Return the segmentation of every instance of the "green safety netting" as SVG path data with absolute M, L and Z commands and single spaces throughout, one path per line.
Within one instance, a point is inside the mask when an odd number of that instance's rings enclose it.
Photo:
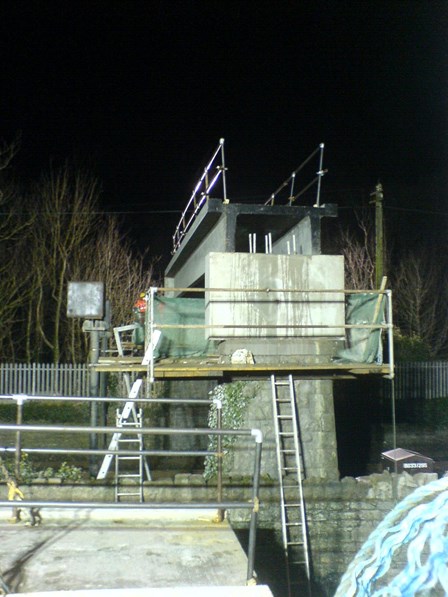
M 382 364 L 383 359 L 382 348 L 381 329 L 348 328 L 347 333 L 347 348 L 338 352 L 337 362 L 360 363 L 371 363 Z M 380 324 L 384 323 L 385 302 L 385 294 L 380 295 L 372 293 L 363 293 L 359 294 L 348 295 L 346 301 L 346 324 Z
M 213 346 L 212 342 L 207 340 L 204 327 L 199 328 L 177 327 L 175 328 L 161 328 L 162 335 L 155 350 L 154 357 L 159 358 L 197 356 L 209 354 Z M 205 324 L 205 300 L 201 298 L 168 298 L 161 296 L 154 296 L 154 318 L 155 324 L 169 325 L 184 326 Z
M 155 325 L 172 325 L 181 327 L 165 328 L 161 329 L 162 334 L 154 353 L 155 358 L 170 358 L 187 357 L 208 355 L 214 352 L 214 341 L 206 339 L 205 327 L 193 328 L 181 326 L 205 325 L 205 300 L 201 298 L 167 298 L 163 296 L 154 296 L 154 317 Z M 347 332 L 347 347 L 337 354 L 336 362 L 350 363 L 383 364 L 381 329 L 349 328 Z M 384 324 L 385 296 L 374 293 L 347 295 L 346 304 L 346 324 Z

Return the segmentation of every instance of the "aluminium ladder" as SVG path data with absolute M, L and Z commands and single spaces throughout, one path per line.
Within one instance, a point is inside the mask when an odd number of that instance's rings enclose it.
M 116 426 L 122 428 L 124 432 L 117 432 L 113 434 L 108 450 L 117 454 L 111 453 L 105 455 L 103 462 L 97 475 L 97 479 L 105 479 L 112 461 L 115 455 L 115 501 L 119 502 L 126 496 L 133 497 L 138 496 L 143 503 L 143 471 L 145 471 L 147 480 L 152 480 L 147 460 L 143 455 L 144 445 L 142 434 L 125 434 L 125 428 L 142 428 L 142 416 L 141 409 L 137 410 L 135 402 L 143 382 L 141 378 L 136 379 L 131 387 L 129 372 L 124 374 L 124 379 L 128 394 L 128 399 L 120 413 L 117 409 L 116 420 Z M 132 330 L 136 326 L 130 325 L 113 328 L 119 355 L 124 357 L 124 351 L 121 339 L 121 334 Z M 141 364 L 148 364 L 154 349 L 160 338 L 160 330 L 154 333 L 153 341 L 148 348 Z M 123 471 L 123 466 L 126 460 L 128 464 L 132 462 L 137 463 L 137 472 Z M 129 451 L 140 452 L 135 455 L 119 455 L 120 444 L 125 445 Z M 124 480 L 137 479 L 138 491 L 133 490 Z
M 143 487 L 143 464 L 148 465 L 142 454 L 144 447 L 142 434 L 126 434 L 126 429 L 142 429 L 142 408 L 137 410 L 133 401 L 129 411 L 129 402 L 127 402 L 122 411 L 116 409 L 116 426 L 122 428 L 124 432 L 116 434 L 117 453 L 115 457 L 115 501 L 119 502 L 124 500 L 131 501 L 137 498 L 140 503 L 144 502 Z M 121 449 L 125 450 L 138 452 L 138 454 L 130 455 L 121 453 Z M 147 477 L 150 481 L 149 471 L 146 469 Z M 132 498 L 132 500 L 125 499 Z
M 141 409 L 137 410 L 135 402 L 138 396 L 143 380 L 139 377 L 132 385 L 128 398 L 121 412 L 117 410 L 116 423 L 116 428 L 123 428 L 123 432 L 115 432 L 109 444 L 109 449 L 111 453 L 106 454 L 97 476 L 97 479 L 104 479 L 107 474 L 114 456 L 115 456 L 115 498 L 118 503 L 125 495 L 134 496 L 139 495 L 141 503 L 143 500 L 143 465 L 144 465 L 147 478 L 151 480 L 150 472 L 146 460 L 142 454 L 144 448 L 142 434 L 125 434 L 125 428 L 133 428 L 137 429 L 142 427 L 142 420 Z M 123 491 L 120 482 L 127 478 L 137 479 L 138 483 L 138 492 L 129 490 L 128 492 Z M 137 463 L 137 472 L 125 472 L 120 469 L 120 464 L 124 464 L 125 461 Z M 126 445 L 127 450 L 138 451 L 138 455 L 120 455 L 119 451 L 120 445 Z
M 304 500 L 302 483 L 304 476 L 303 457 L 300 442 L 294 382 L 292 374 L 279 380 L 275 375 L 271 375 L 272 400 L 280 494 L 282 537 L 285 556 L 289 596 L 298 594 L 292 587 L 307 588 L 308 594 L 311 595 L 310 561 Z

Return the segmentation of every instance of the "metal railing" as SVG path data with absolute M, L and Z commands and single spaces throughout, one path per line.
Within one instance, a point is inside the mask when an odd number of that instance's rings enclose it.
M 288 204 L 291 205 L 307 191 L 315 185 L 316 185 L 316 196 L 314 206 L 316 207 L 320 207 L 320 197 L 322 177 L 326 174 L 327 171 L 323 169 L 324 143 L 321 143 L 308 157 L 305 161 L 301 163 L 283 183 L 273 192 L 265 203 L 265 205 L 274 205 L 280 194 L 289 188 L 289 194 L 287 197 Z M 297 176 L 311 161 L 318 154 L 318 169 L 313 173 L 315 174 L 311 181 L 306 184 L 299 190 L 296 189 Z
M 113 502 L 114 508 L 156 509 L 161 508 L 172 509 L 177 508 L 218 510 L 219 518 L 223 520 L 223 511 L 231 509 L 247 509 L 251 511 L 249 533 L 247 579 L 251 581 L 254 577 L 256 534 L 260 497 L 261 458 L 263 437 L 259 429 L 221 429 L 221 402 L 217 400 L 154 398 L 137 400 L 138 404 L 191 404 L 209 405 L 214 401 L 217 408 L 217 429 L 203 428 L 126 428 L 126 435 L 161 436 L 170 436 L 217 437 L 217 450 L 172 450 L 148 449 L 140 450 L 65 448 L 27 447 L 22 444 L 27 433 L 41 433 L 44 439 L 55 433 L 77 436 L 81 434 L 97 435 L 123 433 L 123 427 L 24 424 L 23 407 L 28 401 L 54 401 L 54 397 L 22 395 L 0 395 L 0 401 L 14 401 L 17 407 L 16 424 L 0 424 L 0 433 L 10 432 L 15 438 L 15 445 L 0 447 L 0 457 L 12 453 L 15 458 L 15 477 L 20 481 L 20 462 L 22 454 L 61 455 L 71 455 L 97 457 L 111 454 L 115 456 L 156 456 L 171 457 L 194 456 L 215 456 L 217 460 L 217 490 L 216 501 L 180 502 L 149 502 L 139 503 Z M 222 474 L 224 453 L 221 440 L 226 436 L 252 437 L 254 441 L 254 461 L 252 493 L 252 499 L 248 501 L 228 501 L 224 500 Z M 20 501 L 20 508 L 43 508 L 102 509 L 112 507 L 111 502 L 68 502 L 27 500 Z M 70 402 L 96 402 L 123 403 L 127 398 L 79 397 L 58 397 L 57 401 Z M 0 507 L 12 507 L 13 501 L 0 501 Z
M 241 331 L 240 336 L 247 338 L 252 336 L 261 337 L 291 338 L 305 336 L 309 337 L 331 335 L 345 336 L 346 343 L 349 344 L 348 334 L 351 330 L 384 331 L 387 335 L 387 342 L 390 372 L 389 376 L 393 377 L 394 359 L 392 304 L 392 290 L 360 290 L 324 289 L 256 288 L 187 288 L 151 287 L 148 292 L 149 308 L 147 312 L 146 329 L 146 344 L 153 347 L 154 334 L 172 329 L 201 329 L 208 330 L 211 336 L 228 331 L 237 330 Z M 312 322 L 308 323 L 287 323 L 283 321 L 275 323 L 237 323 L 233 317 L 231 323 L 227 320 L 201 324 L 173 323 L 166 324 L 156 321 L 155 298 L 158 293 L 167 293 L 180 294 L 185 293 L 209 296 L 214 293 L 221 293 L 216 300 L 218 305 L 239 304 L 245 305 L 271 302 L 279 310 L 282 305 L 294 304 L 311 305 L 339 305 L 345 315 L 345 306 L 344 297 L 351 295 L 369 295 L 378 297 L 371 323 L 342 323 L 338 320 L 327 323 Z M 155 380 L 155 356 L 153 350 L 148 350 L 148 378 L 151 383 Z M 382 297 L 385 297 L 384 314 L 385 319 L 380 318 Z M 221 315 L 225 308 L 214 311 Z M 227 337 L 238 337 L 236 333 Z
M 0 363 L 0 394 L 18 394 L 22 393 L 35 395 L 72 396 L 87 395 L 89 391 L 89 369 L 87 364 L 21 363 Z
M 448 397 L 448 361 L 429 361 L 427 362 L 397 362 L 395 366 L 395 374 L 394 395 L 396 400 L 429 400 Z M 382 394 L 384 398 L 392 399 L 392 389 L 390 384 L 386 382 L 382 384 Z
M 219 144 L 205 168 L 203 173 L 196 185 L 179 221 L 172 238 L 173 242 L 173 254 L 177 251 L 182 241 L 203 205 L 207 200 L 212 189 L 215 185 L 220 177 L 222 176 L 223 201 L 227 203 L 226 175 L 226 171 L 224 151 L 224 139 L 220 138 Z

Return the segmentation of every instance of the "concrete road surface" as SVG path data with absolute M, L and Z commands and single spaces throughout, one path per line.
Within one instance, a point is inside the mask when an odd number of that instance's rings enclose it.
M 0 571 L 11 593 L 27 593 L 63 591 L 62 595 L 107 595 L 124 597 L 193 595 L 197 597 L 213 595 L 231 597 L 238 595 L 272 595 L 266 587 L 246 587 L 247 557 L 227 521 L 220 523 L 213 522 L 216 513 L 209 510 L 122 510 L 112 508 L 104 510 L 42 510 L 42 524 L 36 527 L 9 523 L 10 511 L 0 510 Z M 239 588 L 245 588 L 246 592 L 236 592 Z

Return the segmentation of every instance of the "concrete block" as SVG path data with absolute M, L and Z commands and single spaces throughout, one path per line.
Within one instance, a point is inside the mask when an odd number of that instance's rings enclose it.
M 345 295 L 324 291 L 344 289 L 344 268 L 342 256 L 314 255 L 310 256 L 238 253 L 209 253 L 206 258 L 206 272 L 205 287 L 224 290 L 206 292 L 206 325 L 219 326 L 206 330 L 210 337 L 269 337 L 344 336 L 344 329 L 336 326 L 345 323 Z M 245 288 L 255 292 L 230 292 L 226 289 L 240 289 Z M 312 290 L 323 291 L 318 293 L 292 292 Z M 286 327 L 291 325 L 304 327 Z

